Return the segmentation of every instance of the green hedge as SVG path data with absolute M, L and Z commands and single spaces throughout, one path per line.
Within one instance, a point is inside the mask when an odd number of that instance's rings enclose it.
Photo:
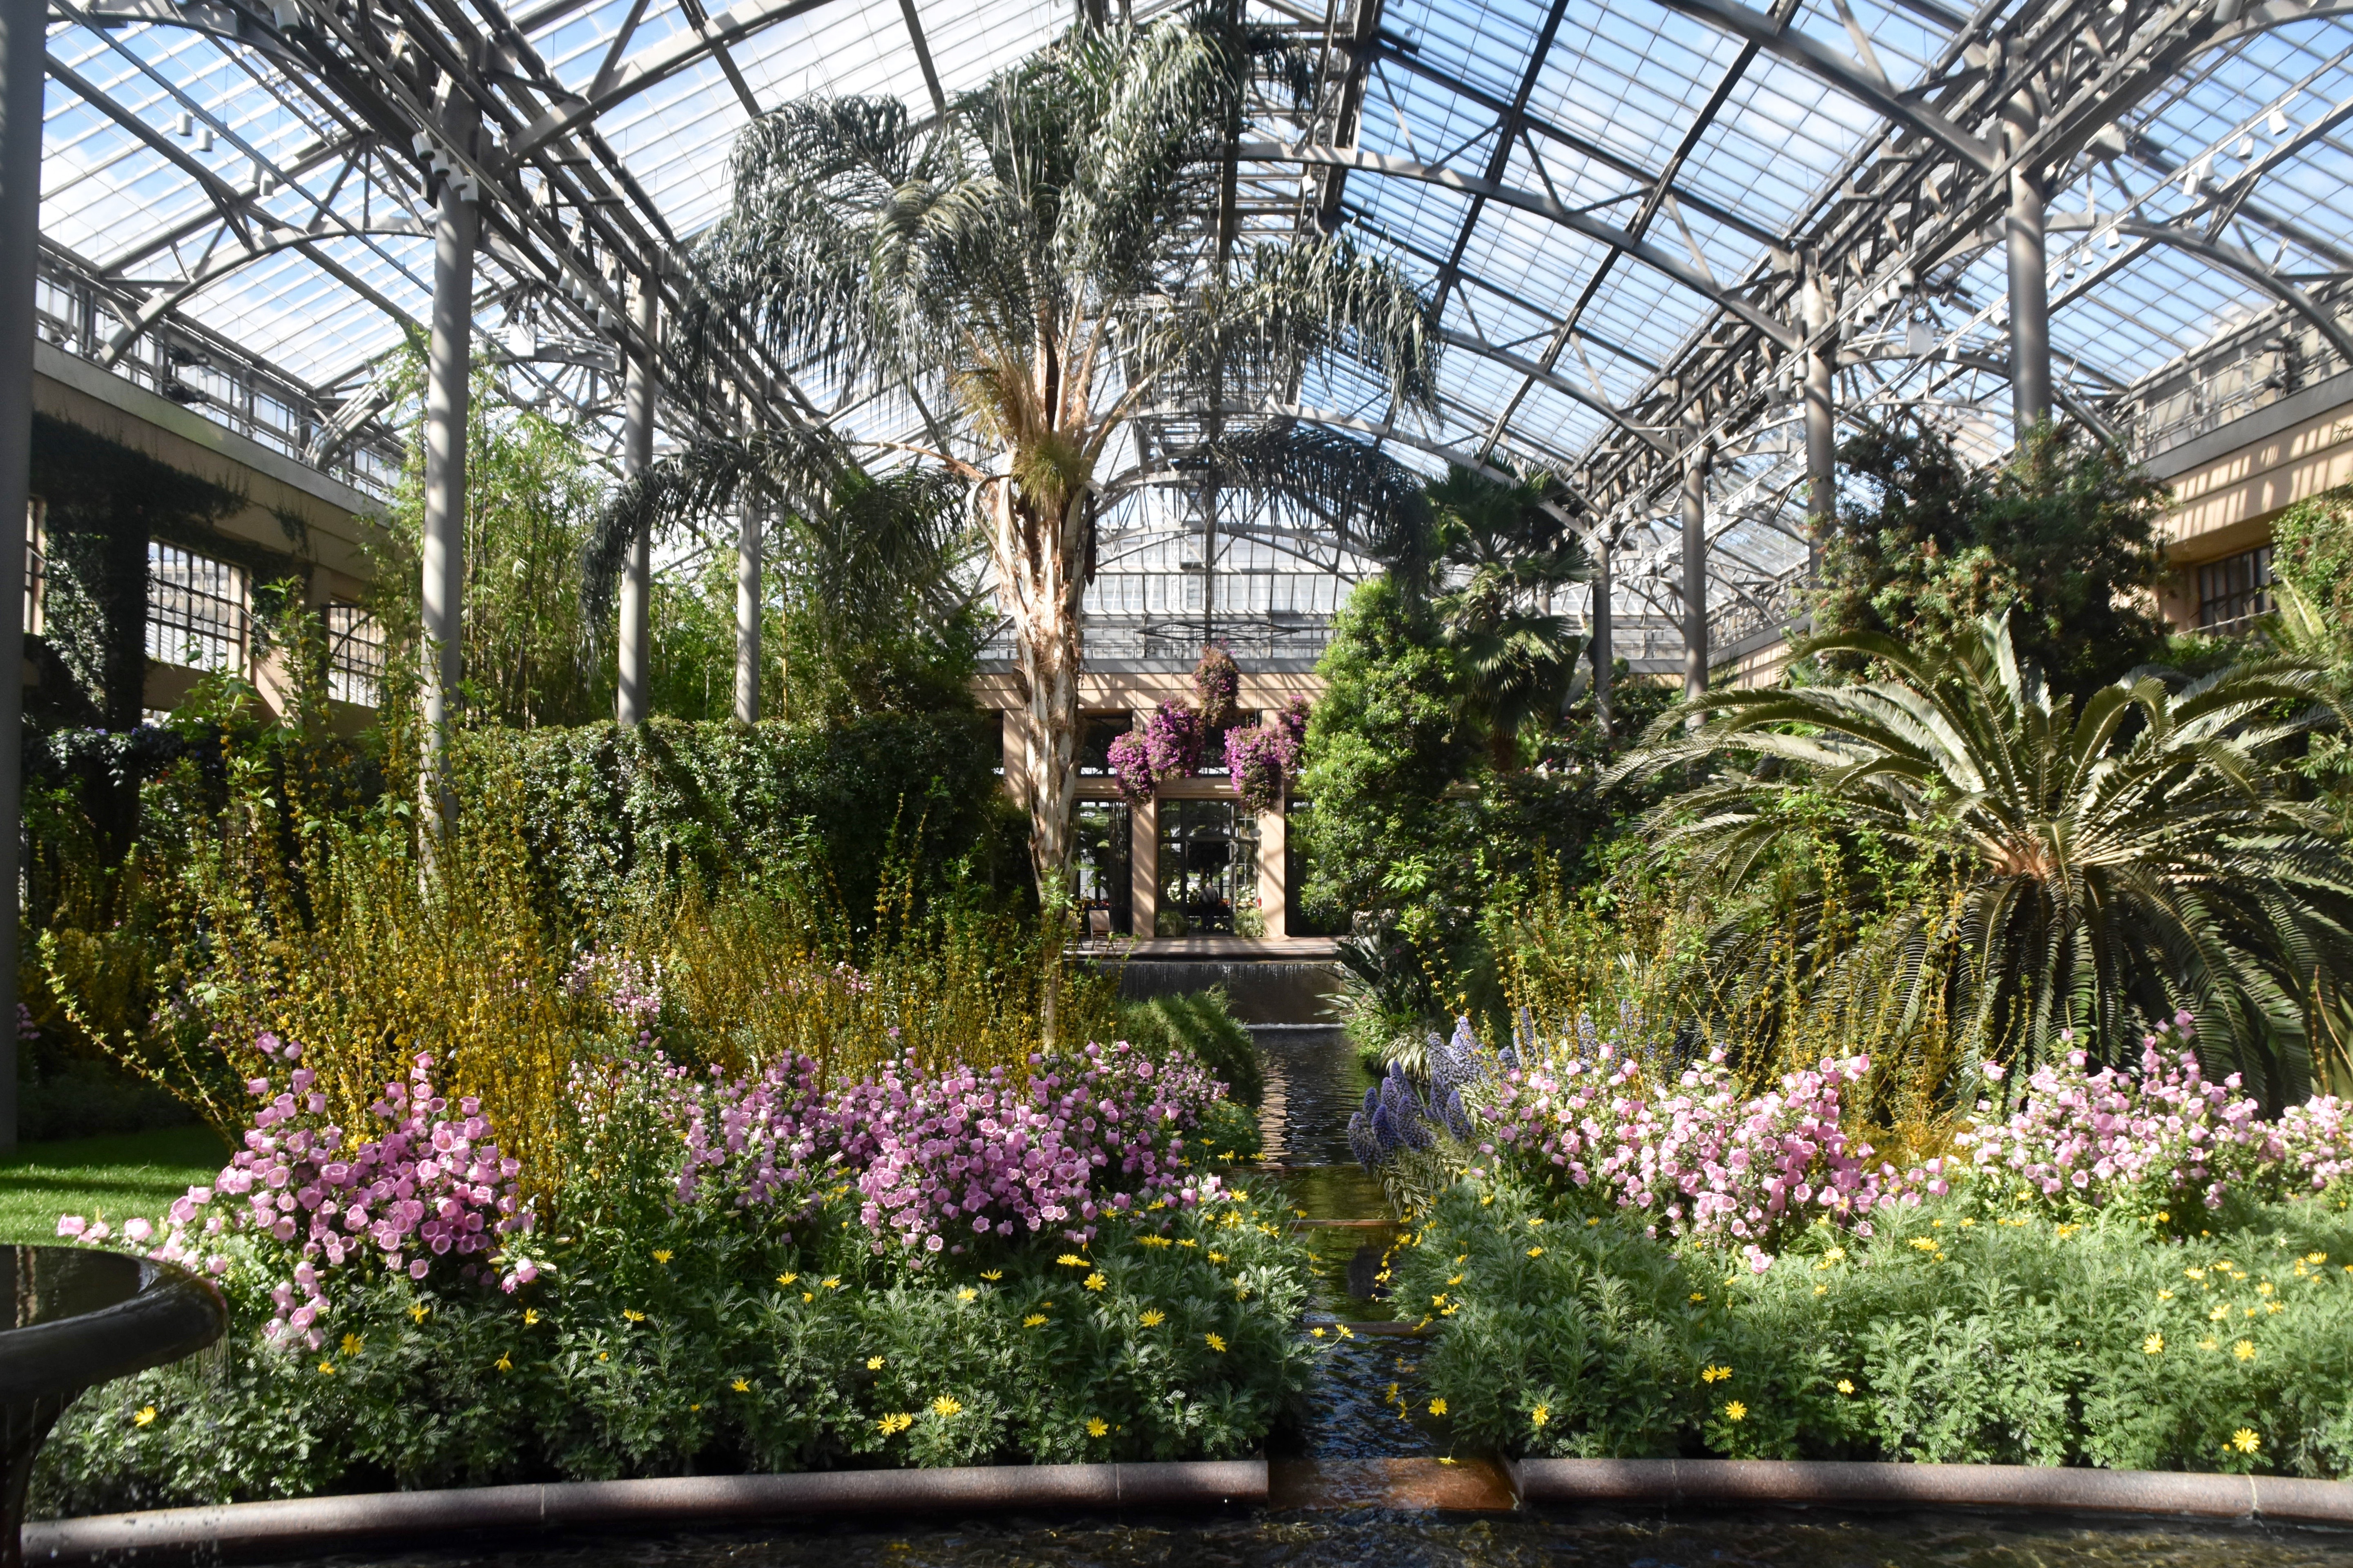
M 958 875 L 1011 892 L 1025 886 L 1019 825 L 994 769 L 998 749 L 985 720 L 962 716 L 886 716 L 824 728 L 656 720 L 628 730 L 607 722 L 578 728 L 466 731 L 453 741 L 453 776 L 461 801 L 504 802 L 516 811 L 540 877 L 570 915 L 590 921 L 635 891 L 696 881 L 785 879 L 825 897 L 861 926 L 871 918 L 885 868 L 902 862 L 933 884 Z

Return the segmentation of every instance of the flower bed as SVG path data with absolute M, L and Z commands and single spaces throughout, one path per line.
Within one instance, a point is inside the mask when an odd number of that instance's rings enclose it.
M 562 1176 L 543 1214 L 522 1202 L 475 1108 L 441 1102 L 426 1062 L 379 1102 L 385 1134 L 355 1145 L 322 1118 L 288 1050 L 286 1082 L 251 1085 L 262 1107 L 237 1163 L 177 1205 L 162 1235 L 100 1237 L 206 1268 L 231 1296 L 233 1332 L 218 1365 L 160 1369 L 92 1393 L 62 1419 L 44 1456 L 36 1497 L 48 1511 L 79 1512 L 311 1493 L 358 1485 L 435 1486 L 754 1468 L 1219 1457 L 1248 1448 L 1304 1384 L 1307 1354 L 1291 1327 L 1305 1299 L 1306 1264 L 1271 1205 L 1187 1167 L 1186 1137 L 1222 1092 L 1188 1057 L 1092 1047 L 1065 1059 L 1036 1061 L 1029 1079 L 901 1068 L 828 1092 L 806 1061 L 734 1081 L 642 1055 L 582 1068 Z
M 1466 1182 L 1447 1194 L 1391 1270 L 1398 1299 L 1428 1307 L 1440 1331 L 1419 1368 L 1461 1441 L 1535 1455 L 1853 1458 L 2272 1472 L 2335 1477 L 2353 1472 L 2353 1220 L 2333 1205 L 2268 1205 L 2250 1229 L 2186 1241 L 2153 1241 L 2148 1226 L 2119 1215 L 2077 1224 L 2038 1215 L 1978 1220 L 1958 1195 L 1885 1211 L 1868 1238 L 1813 1226 L 1764 1275 L 1725 1265 L 1721 1250 L 1652 1237 L 1507 1178 Z
M 2349 1167 L 2342 1106 L 2324 1098 L 2270 1120 L 2229 1080 L 2203 1079 L 2182 1021 L 2147 1038 L 2142 1073 L 2087 1072 L 2081 1053 L 2035 1074 L 2005 1114 L 1996 1070 L 1957 1140 L 1964 1157 L 1898 1169 L 1842 1129 L 1841 1093 L 1866 1064 L 1828 1062 L 1744 1097 L 1714 1061 L 1660 1074 L 1639 1047 L 1583 1032 L 1551 1050 L 1487 1053 L 1464 1032 L 1432 1051 L 1431 1085 L 1385 1084 L 1364 1117 L 1359 1151 L 1396 1173 L 1454 1173 L 1390 1263 L 1392 1288 L 1438 1334 L 1421 1369 L 1460 1439 L 1538 1455 L 1873 1458 L 2344 1475 L 2353 1471 L 2353 1228 L 2339 1179 Z

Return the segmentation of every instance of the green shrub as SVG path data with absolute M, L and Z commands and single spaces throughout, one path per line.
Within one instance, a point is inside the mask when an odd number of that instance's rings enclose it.
M 780 881 L 822 896 L 860 926 L 871 922 L 888 868 L 918 865 L 935 877 L 959 863 L 1009 888 L 1024 884 L 1018 825 L 994 774 L 995 742 L 971 716 L 876 717 L 832 727 L 652 721 L 641 726 L 470 731 L 452 739 L 459 794 L 513 809 L 546 892 L 585 927 L 639 892 L 670 890 L 684 882 Z
M 1867 1238 L 1815 1228 L 1759 1277 L 1724 1254 L 1653 1240 L 1633 1221 L 1581 1218 L 1512 1183 L 1466 1180 L 1447 1192 L 1391 1267 L 1398 1302 L 1422 1307 L 1440 1334 L 1421 1367 L 1462 1441 L 1537 1455 L 1863 1458 L 2343 1476 L 2353 1468 L 2353 1218 L 2327 1200 L 2263 1205 L 2248 1230 L 2171 1243 L 2123 1216 L 2073 1226 L 2032 1218 L 1978 1219 L 1957 1200 L 1881 1210 Z

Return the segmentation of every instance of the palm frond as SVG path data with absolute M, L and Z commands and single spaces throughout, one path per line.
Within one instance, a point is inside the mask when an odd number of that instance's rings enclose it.
M 1411 542 L 1429 535 L 1433 522 L 1419 477 L 1370 443 L 1322 426 L 1279 418 L 1227 432 L 1205 452 L 1206 475 L 1223 488 L 1238 492 L 1257 514 L 1310 531 L 1331 533 L 1343 547 L 1382 559 L 1416 548 Z
M 2280 791 L 2279 744 L 2314 724 L 2338 719 L 2323 671 L 2291 659 L 2258 659 L 2178 689 L 2152 675 L 2126 679 L 2075 703 L 2052 694 L 2016 658 L 2006 617 L 1991 616 L 1948 652 L 1925 654 L 1866 635 L 1813 644 L 1867 656 L 1887 678 L 1849 687 L 1722 692 L 1662 716 L 1644 749 L 1612 771 L 1613 783 L 1729 754 L 1797 772 L 1846 812 L 1846 825 L 1961 869 L 1963 894 L 1951 939 L 1968 961 L 1959 1013 L 1970 1049 L 2031 1057 L 2055 1048 L 2063 1029 L 2086 1027 L 2108 1052 L 2181 1006 L 2195 1014 L 2211 1067 L 2237 1067 L 2273 1104 L 2296 1093 L 2308 1068 L 2308 1024 L 2319 996 L 2353 968 L 2353 857 L 2328 834 L 2323 812 Z M 1660 805 L 1648 825 L 1655 855 L 1686 855 L 1697 875 L 1728 888 L 1749 874 L 1784 786 L 1759 773 L 1727 773 Z M 1916 943 L 1919 928 L 1897 920 L 1874 942 Z
M 788 427 L 742 437 L 707 437 L 659 459 L 613 489 L 596 521 L 582 559 L 584 597 L 591 622 L 599 625 L 612 613 L 619 575 L 632 541 L 640 535 L 659 539 L 676 528 L 691 529 L 759 498 L 789 507 L 826 497 L 858 467 L 847 446 L 828 431 Z
M 1173 361 L 1166 366 L 1196 386 L 1219 385 L 1226 395 L 1289 401 L 1307 371 L 1345 360 L 1358 370 L 1386 382 L 1390 398 L 1404 406 L 1434 411 L 1439 340 L 1429 298 L 1393 261 L 1366 254 L 1345 234 L 1252 246 L 1241 259 L 1236 279 L 1204 294 L 1198 326 L 1178 338 L 1146 343 L 1146 353 Z

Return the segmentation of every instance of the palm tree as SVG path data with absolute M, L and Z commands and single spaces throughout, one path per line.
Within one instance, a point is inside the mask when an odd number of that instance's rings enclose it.
M 1400 406 L 1433 407 L 1434 333 L 1424 298 L 1397 268 L 1331 236 L 1240 246 L 1220 177 L 1253 83 L 1310 88 L 1287 47 L 1242 26 L 1229 1 L 1145 27 L 1081 25 L 1053 47 L 921 121 L 895 99 L 819 99 L 789 104 L 747 129 L 735 153 L 733 206 L 702 247 L 716 296 L 681 318 L 681 343 L 691 354 L 713 311 L 747 320 L 780 356 L 845 392 L 904 392 L 931 431 L 925 443 L 877 444 L 967 486 L 987 542 L 997 603 L 1010 620 L 1029 722 L 1021 772 L 1040 894 L 1057 903 L 1070 882 L 1082 605 L 1100 512 L 1141 479 L 1102 471 L 1138 417 L 1166 410 L 1212 429 L 1204 475 L 1259 496 L 1314 489 L 1326 521 L 1375 521 L 1399 495 L 1396 466 L 1359 442 L 1345 452 L 1286 422 L 1250 422 L 1249 410 L 1295 398 L 1303 377 L 1342 359 L 1377 378 Z M 827 439 L 780 431 L 739 447 L 732 483 L 806 492 Z M 659 514 L 657 482 L 634 489 L 614 510 L 614 532 Z
M 1570 700 L 1586 640 L 1576 620 L 1551 608 L 1555 593 L 1590 577 L 1589 555 L 1562 510 L 1562 487 L 1540 471 L 1507 484 L 1457 465 L 1425 492 L 1435 520 L 1424 544 L 1408 546 L 1390 565 L 1410 590 L 1435 591 L 1434 607 L 1443 640 L 1453 649 L 1467 683 L 1466 708 L 1486 728 L 1495 765 L 1507 771 L 1517 763 L 1519 737 L 1530 723 L 1554 721 Z
M 1892 911 L 1867 944 L 1917 988 L 1941 970 L 1920 954 L 1947 946 L 1966 959 L 1956 1015 L 1969 1051 L 2031 1058 L 2049 1050 L 2062 1027 L 2090 1028 L 2097 1047 L 2112 1052 L 2155 1020 L 2191 1009 L 2205 1048 L 2229 1056 L 2274 1103 L 2295 1092 L 2308 1071 L 2312 998 L 2339 991 L 2353 970 L 2353 859 L 2327 832 L 2324 813 L 2283 793 L 2276 747 L 2337 708 L 2322 673 L 2306 662 L 2275 658 L 2250 661 L 2179 688 L 2142 673 L 2095 689 L 2077 708 L 2016 659 L 2007 616 L 1980 619 L 1948 650 L 1917 650 L 1873 633 L 1815 639 L 1799 653 L 1856 655 L 1887 674 L 1865 684 L 1718 693 L 1661 717 L 1642 750 L 1612 772 L 1621 779 L 1732 752 L 1764 765 L 1746 774 L 1722 774 L 1662 804 L 1650 821 L 1656 854 L 1683 855 L 1704 884 L 1734 889 L 1759 867 L 1786 820 L 1769 808 L 1796 775 L 1839 806 L 1844 826 L 1947 867 L 1959 885 L 1956 910 Z M 1696 731 L 1675 733 L 1693 711 L 1711 716 Z M 1905 999 L 1916 1017 L 1929 998 Z

